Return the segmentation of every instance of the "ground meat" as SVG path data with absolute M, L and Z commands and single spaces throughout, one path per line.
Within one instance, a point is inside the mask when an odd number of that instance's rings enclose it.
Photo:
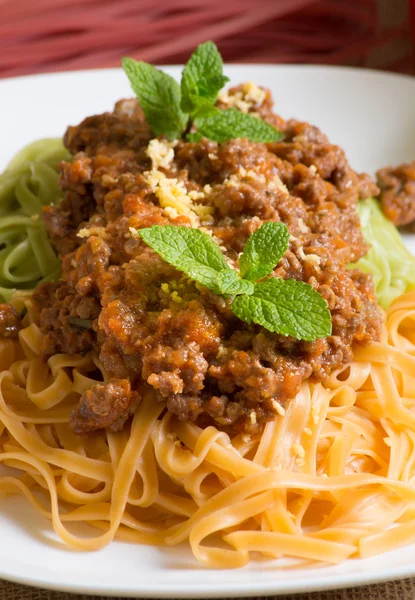
M 41 309 L 40 326 L 44 334 L 41 348 L 44 355 L 48 357 L 58 353 L 77 354 L 82 354 L 89 351 L 95 346 L 96 334 L 93 328 L 93 323 L 100 313 L 99 302 L 92 296 L 87 297 L 78 295 L 75 289 L 64 281 L 60 281 L 52 283 L 43 283 L 38 286 L 33 297 Z M 81 318 L 83 325 L 79 325 Z
M 415 222 L 415 161 L 409 164 L 403 164 L 396 167 L 387 167 L 376 172 L 378 185 L 381 191 L 380 196 L 381 205 L 386 217 L 392 221 L 396 226 L 409 225 Z
M 64 137 L 64 144 L 72 154 L 83 152 L 92 156 L 96 154 L 98 149 L 105 147 L 128 149 L 133 148 L 143 149 L 151 137 L 150 129 L 146 122 L 142 111 L 137 102 L 131 99 L 117 102 L 113 113 L 106 113 L 86 118 L 80 126 L 69 127 Z
M 276 414 L 276 400 L 283 404 L 295 396 L 303 379 L 323 380 L 332 370 L 353 360 L 352 345 L 379 339 L 382 318 L 378 310 L 370 277 L 346 266 L 367 252 L 356 211 L 358 199 L 378 192 L 370 177 L 354 173 L 340 147 L 332 145 L 318 127 L 292 120 L 286 121 L 273 113 L 270 93 L 248 85 L 234 87 L 227 96 L 220 97 L 223 107 L 237 102 L 239 108 L 261 116 L 284 132 L 285 140 L 267 145 L 238 139 L 219 144 L 204 139 L 195 144 L 181 139 L 174 146 L 172 160 L 158 171 L 193 195 L 192 213 L 161 203 L 148 172 L 156 168 L 146 151 L 152 135 L 135 100 L 119 102 L 113 112 L 91 117 L 66 132 L 65 143 L 75 155 L 72 162 L 61 166 L 61 183 L 65 196 L 61 204 L 45 212 L 45 224 L 63 260 L 63 282 L 41 285 L 34 296 L 41 307 L 42 349 L 45 357 L 57 352 L 78 353 L 93 349 L 114 381 L 111 388 L 100 384 L 84 395 L 72 418 L 72 426 L 78 433 L 99 427 L 121 427 L 131 410 L 123 381 L 129 381 L 133 391 L 151 385 L 155 397 L 181 420 L 192 420 L 203 426 L 213 424 L 228 431 L 256 431 Z M 231 311 L 231 302 L 192 282 L 158 256 L 135 234 L 135 230 L 162 224 L 202 226 L 220 246 L 229 264 L 238 269 L 239 255 L 249 235 L 268 220 L 285 222 L 291 235 L 289 248 L 271 276 L 306 281 L 326 299 L 332 316 L 333 335 L 311 343 L 267 332 L 261 327 L 238 320 Z
M 95 202 L 85 193 L 81 195 L 77 192 L 67 192 L 59 206 L 54 205 L 44 206 L 42 213 L 43 219 L 50 238 L 61 258 L 74 250 L 80 245 L 81 241 L 76 235 L 81 226 L 91 218 L 95 211 Z
M 21 318 L 19 314 L 14 307 L 8 304 L 0 304 L 0 338 L 16 338 L 21 327 Z
M 126 379 L 114 379 L 105 384 L 97 384 L 91 389 L 84 393 L 80 400 L 78 407 L 73 410 L 70 417 L 70 421 L 71 427 L 76 434 L 86 434 L 96 430 L 107 428 L 113 432 L 120 431 L 130 416 L 134 413 L 135 409 L 139 402 L 140 398 L 139 394 L 135 391 L 131 391 L 130 382 Z

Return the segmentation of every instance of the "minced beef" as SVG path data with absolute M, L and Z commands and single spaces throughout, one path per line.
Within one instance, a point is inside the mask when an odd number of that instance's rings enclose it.
M 128 417 L 132 415 L 140 399 L 139 393 L 131 390 L 131 386 L 129 381 L 125 379 L 123 380 L 112 380 L 105 384 L 97 384 L 90 390 L 84 393 L 80 400 L 79 406 L 72 412 L 70 419 L 71 426 L 75 433 L 84 434 L 100 429 L 107 428 L 113 432 L 121 431 Z
M 0 304 L 0 338 L 17 338 L 19 330 L 21 329 L 21 318 L 19 314 L 15 308 L 9 304 Z
M 75 288 L 63 281 L 50 283 L 43 283 L 38 286 L 34 294 L 34 298 L 43 308 L 40 315 L 40 327 L 44 333 L 41 346 L 43 355 L 49 357 L 57 353 L 80 354 L 87 352 L 93 348 L 96 337 L 93 327 L 93 321 L 99 316 L 101 308 L 98 300 L 91 295 L 79 295 Z M 79 318 L 90 326 L 79 327 Z
M 266 90 L 261 102 L 240 105 L 282 129 L 286 138 L 279 143 L 263 144 L 239 139 L 220 144 L 206 140 L 196 143 L 179 140 L 174 146 L 174 159 L 158 169 L 169 178 L 176 178 L 194 198 L 194 213 L 182 213 L 162 207 L 148 180 L 148 172 L 155 167 L 146 152 L 152 136 L 136 100 L 120 101 L 113 112 L 91 117 L 65 134 L 65 145 L 74 155 L 73 163 L 63 163 L 60 180 L 66 198 L 44 220 L 63 262 L 63 282 L 42 285 L 36 294 L 40 306 L 45 356 L 55 352 L 79 353 L 93 347 L 113 379 L 130 382 L 133 391 L 151 385 L 157 398 L 180 419 L 197 421 L 202 426 L 213 424 L 228 431 L 255 431 L 276 415 L 276 399 L 281 405 L 296 395 L 303 379 L 323 380 L 332 370 L 353 360 L 352 345 L 379 339 L 382 318 L 378 309 L 370 276 L 347 268 L 347 264 L 367 253 L 355 208 L 359 198 L 378 193 L 375 183 L 367 176 L 354 173 L 341 149 L 331 144 L 317 127 L 291 120 L 287 122 L 273 113 L 271 95 Z M 332 317 L 333 335 L 310 343 L 282 336 L 238 320 L 230 309 L 230 301 L 191 281 L 165 262 L 134 234 L 135 229 L 166 224 L 195 226 L 195 221 L 217 241 L 231 266 L 238 267 L 239 254 L 249 236 L 266 221 L 284 221 L 291 235 L 289 248 L 272 275 L 306 281 L 327 300 Z M 100 385 L 83 397 L 71 420 L 73 429 L 79 432 L 98 427 L 120 427 L 133 409 L 129 402 L 120 402 L 116 411 L 108 404 L 109 389 Z M 73 317 L 86 319 L 91 329 L 74 330 Z M 103 401 L 106 418 L 95 419 L 96 407 Z M 243 87 L 231 89 L 229 97 L 236 96 L 244 102 Z M 69 241 L 58 241 L 63 234 Z
M 377 172 L 377 179 L 379 187 L 381 191 L 380 196 L 381 205 L 384 213 L 395 225 L 399 226 L 415 224 L 415 161 L 409 164 L 403 164 L 396 167 L 385 167 Z

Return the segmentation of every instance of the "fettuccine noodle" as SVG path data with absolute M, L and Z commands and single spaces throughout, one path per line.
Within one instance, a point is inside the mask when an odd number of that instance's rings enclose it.
M 43 222 L 39 217 L 43 206 L 58 201 L 62 194 L 58 184 L 58 162 L 71 158 L 60 139 L 41 139 L 27 146 L 14 157 L 4 173 L 0 174 L 0 299 L 9 300 L 17 288 L 32 291 L 38 282 L 58 279 L 60 272 L 60 263 L 56 257 L 45 230 Z
M 187 539 L 197 560 L 212 568 L 242 567 L 256 551 L 269 558 L 294 557 L 300 561 L 337 563 L 353 556 L 367 557 L 415 541 L 415 291 L 404 294 L 387 311 L 382 342 L 354 348 L 355 359 L 349 366 L 332 374 L 324 383 L 305 382 L 296 398 L 290 402 L 284 415 L 267 424 L 261 435 L 230 437 L 211 426 L 203 430 L 193 424 L 177 421 L 148 389 L 130 425 L 119 434 L 101 431 L 81 438 L 70 431 L 69 415 L 82 393 L 108 376 L 96 356 L 55 355 L 43 364 L 40 359 L 40 332 L 30 299 L 25 301 L 28 311 L 18 340 L 0 340 L 0 463 L 14 470 L 0 478 L 0 495 L 21 494 L 50 522 L 65 545 L 82 550 L 98 550 L 117 538 L 136 543 L 174 546 Z M 96 535 L 79 537 L 71 531 L 71 523 L 85 523 L 96 527 Z

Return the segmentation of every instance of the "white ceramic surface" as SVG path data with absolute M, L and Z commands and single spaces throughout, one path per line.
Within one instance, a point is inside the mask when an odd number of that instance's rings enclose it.
M 415 574 L 415 545 L 366 560 L 350 560 L 341 565 L 300 570 L 264 562 L 255 562 L 240 570 L 210 571 L 197 564 L 185 547 L 169 549 L 136 546 L 117 542 L 97 553 L 82 553 L 66 549 L 51 530 L 50 523 L 42 519 L 20 498 L 0 499 L 0 578 L 50 588 L 83 593 L 141 597 L 217 597 L 270 595 L 327 589 L 366 584 Z M 355 169 L 372 173 L 379 167 L 415 159 L 415 78 L 344 68 L 240 65 L 225 68 L 233 83 L 248 80 L 270 87 L 274 95 L 277 111 L 286 118 L 291 116 L 317 124 L 336 143 L 342 145 Z M 77 123 L 86 116 L 109 110 L 117 99 L 131 95 L 127 79 L 119 69 L 27 77 L 0 81 L 0 170 L 4 167 L 13 154 L 25 144 L 41 137 L 62 135 L 67 125 Z M 415 236 L 407 236 L 406 241 L 415 254 Z M 179 74 L 179 67 L 168 67 L 172 75 Z

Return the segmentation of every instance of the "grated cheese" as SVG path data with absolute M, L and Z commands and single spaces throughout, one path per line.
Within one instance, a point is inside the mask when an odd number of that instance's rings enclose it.
M 174 208 L 172 207 L 166 207 L 165 206 L 164 211 L 172 220 L 176 219 L 179 215 L 178 211 Z
M 308 140 L 306 136 L 306 135 L 302 134 L 295 136 L 293 139 L 294 142 L 297 143 L 301 144 L 305 144 L 309 141 Z
M 240 167 L 236 173 L 231 174 L 228 178 L 223 181 L 223 184 L 227 187 L 235 187 L 239 184 L 242 183 L 242 179 L 245 178 L 257 180 L 261 177 L 252 170 L 247 171 L 244 167 Z
M 249 101 L 251 101 L 256 104 L 262 104 L 264 101 L 266 96 L 266 92 L 254 83 L 250 81 L 243 84 L 242 89 L 245 95 L 245 98 Z
M 237 187 L 241 182 L 240 177 L 239 179 L 239 174 L 233 174 L 228 177 L 228 178 L 224 180 L 223 184 L 227 187 Z
M 254 171 L 255 170 L 249 169 L 245 174 L 246 177 L 250 180 L 256 181 L 261 183 L 264 184 L 266 183 L 266 179 L 265 175 L 261 173 L 259 174 Z
M 289 195 L 289 191 L 286 185 L 285 185 L 277 174 L 276 174 L 271 178 L 273 179 L 268 180 L 268 186 L 271 191 L 279 191 L 286 195 Z
M 236 108 L 242 112 L 248 113 L 252 105 L 249 103 L 243 100 L 243 95 L 241 91 L 236 92 L 235 94 L 231 95 L 226 91 L 219 93 L 218 98 L 219 101 L 224 104 L 228 107 L 231 108 L 231 107 Z
M 303 248 L 299 246 L 298 250 L 298 254 L 301 259 L 305 262 L 309 262 L 314 265 L 318 266 L 321 262 L 321 258 L 318 255 L 314 254 L 305 254 Z
M 318 424 L 320 415 L 320 406 L 318 406 L 314 405 L 313 407 L 312 405 L 311 413 L 314 424 Z
M 216 357 L 218 359 L 225 355 L 226 355 L 227 351 L 225 347 L 222 345 L 220 345 L 217 352 Z
M 266 96 L 266 92 L 252 82 L 246 82 L 235 93 L 231 94 L 227 91 L 221 92 L 218 97 L 218 100 L 227 106 L 237 108 L 242 112 L 247 113 L 255 106 L 262 104 Z M 252 115 L 259 117 L 257 112 Z
M 196 200 L 204 198 L 205 196 L 204 192 L 193 190 L 189 192 L 188 191 L 188 195 L 192 200 Z
M 281 416 L 285 416 L 286 412 L 284 408 L 277 400 L 273 399 L 271 402 L 273 407 L 275 410 L 275 412 Z
M 321 261 L 321 259 L 318 255 L 314 254 L 311 253 L 311 254 L 306 255 L 305 260 L 317 266 L 320 265 Z
M 170 217 L 174 218 L 181 214 L 187 216 L 194 227 L 200 224 L 199 218 L 194 210 L 194 206 L 192 200 L 188 194 L 184 183 L 175 178 L 169 178 L 162 172 L 153 169 L 152 171 L 145 172 L 144 175 L 146 182 L 151 188 L 158 199 L 160 205 Z
M 156 139 L 152 139 L 149 143 L 147 148 L 146 153 L 152 162 L 152 169 L 157 170 L 160 168 L 168 169 L 174 159 L 174 147 L 177 143 L 176 141 L 170 142 L 163 141 Z
M 304 447 L 300 444 L 294 444 L 292 447 L 292 451 L 295 456 L 301 459 L 303 459 L 305 456 L 305 451 Z
M 177 291 L 173 291 L 171 294 L 171 297 L 174 302 L 178 303 L 182 303 L 183 301 L 181 297 L 179 295 Z
M 87 228 L 87 227 L 81 229 L 77 234 L 78 237 L 82 238 L 86 238 L 92 235 L 98 235 L 102 234 L 105 229 L 104 227 L 100 227 L 96 226 L 96 227 Z
M 77 234 L 78 237 L 83 238 L 89 237 L 90 233 L 91 230 L 87 228 L 82 228 Z

